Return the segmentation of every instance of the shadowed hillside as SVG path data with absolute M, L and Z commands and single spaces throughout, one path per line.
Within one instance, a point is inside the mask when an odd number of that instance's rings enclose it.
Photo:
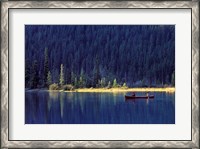
M 92 87 L 121 86 L 126 85 L 130 87 L 139 86 L 151 86 L 174 85 L 175 79 L 175 26 L 173 25 L 65 25 L 25 25 L 25 77 L 26 87 L 36 88 L 45 87 L 53 83 L 58 83 L 62 85 L 69 84 L 80 88 L 87 87 Z

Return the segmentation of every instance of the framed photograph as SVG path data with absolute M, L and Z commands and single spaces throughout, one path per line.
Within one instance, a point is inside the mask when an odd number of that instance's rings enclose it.
M 89 148 L 100 147 L 147 148 L 151 147 L 184 148 L 199 148 L 199 24 L 199 2 L 193 1 L 148 2 L 130 1 L 117 2 L 111 1 L 86 1 L 82 2 L 70 1 L 17 1 L 1 2 L 1 119 L 1 148 L 53 148 L 84 147 Z

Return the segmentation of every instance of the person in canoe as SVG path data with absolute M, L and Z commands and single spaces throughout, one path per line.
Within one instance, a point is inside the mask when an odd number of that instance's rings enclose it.
M 136 93 L 135 95 L 135 92 L 132 92 L 132 96 L 135 97 Z
M 146 96 L 149 97 L 149 92 L 146 92 Z

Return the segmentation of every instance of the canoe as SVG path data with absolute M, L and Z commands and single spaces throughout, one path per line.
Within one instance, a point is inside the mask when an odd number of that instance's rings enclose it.
M 154 98 L 154 95 L 144 96 L 129 96 L 125 95 L 125 99 L 141 99 L 142 98 L 143 99 Z

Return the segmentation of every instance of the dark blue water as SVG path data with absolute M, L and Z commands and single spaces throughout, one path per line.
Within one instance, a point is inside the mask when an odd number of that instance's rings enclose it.
M 150 93 L 155 95 L 155 98 L 147 100 L 148 99 L 125 100 L 124 95 L 130 93 L 79 93 L 75 92 L 73 93 L 59 92 L 37 91 L 26 91 L 25 94 L 25 123 L 28 124 L 175 124 L 175 93 Z M 144 93 L 135 93 L 138 95 L 144 95 Z

